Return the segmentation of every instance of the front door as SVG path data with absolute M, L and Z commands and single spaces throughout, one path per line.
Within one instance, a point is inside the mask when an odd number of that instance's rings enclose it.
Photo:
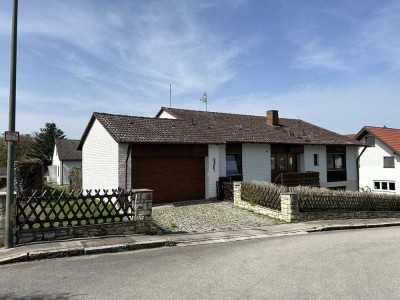
M 272 153 L 271 158 L 271 182 L 276 183 L 279 181 L 279 174 L 284 173 L 297 172 L 297 162 L 296 155 L 291 153 Z

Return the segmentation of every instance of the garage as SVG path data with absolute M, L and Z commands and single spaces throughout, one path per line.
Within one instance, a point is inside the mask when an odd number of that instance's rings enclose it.
M 205 198 L 205 163 L 204 158 L 209 150 L 201 145 L 134 145 L 132 152 L 132 184 L 133 188 L 148 188 L 154 190 L 153 195 L 153 203 L 156 204 L 188 200 L 196 200 Z

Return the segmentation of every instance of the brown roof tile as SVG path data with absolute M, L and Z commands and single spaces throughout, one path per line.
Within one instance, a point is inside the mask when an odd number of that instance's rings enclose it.
M 315 144 L 324 145 L 351 145 L 360 146 L 364 144 L 298 119 L 290 119 L 280 118 L 278 126 L 267 125 L 265 117 L 258 116 L 234 114 L 167 108 L 161 108 L 178 119 L 163 119 L 99 113 L 94 113 L 82 137 L 79 147 L 80 150 L 95 119 L 100 122 L 114 139 L 117 143 L 168 143 L 217 144 L 229 142 L 254 143 Z
M 57 149 L 58 155 L 60 160 L 64 161 L 67 160 L 82 160 L 82 153 L 81 151 L 77 149 L 79 144 L 80 140 L 65 139 L 57 139 L 55 142 Z

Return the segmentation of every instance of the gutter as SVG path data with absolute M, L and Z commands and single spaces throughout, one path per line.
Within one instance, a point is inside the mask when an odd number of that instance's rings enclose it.
M 361 153 L 359 155 L 356 160 L 357 172 L 357 181 L 358 189 L 360 189 L 359 180 L 359 170 L 360 166 L 359 165 L 359 161 L 361 157 L 365 151 L 368 147 L 369 146 L 365 146 Z

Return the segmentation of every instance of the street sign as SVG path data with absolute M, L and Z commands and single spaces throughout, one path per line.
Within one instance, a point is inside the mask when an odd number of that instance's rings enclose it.
M 19 140 L 19 132 L 15 131 L 5 131 L 5 141 L 10 142 L 18 142 Z

